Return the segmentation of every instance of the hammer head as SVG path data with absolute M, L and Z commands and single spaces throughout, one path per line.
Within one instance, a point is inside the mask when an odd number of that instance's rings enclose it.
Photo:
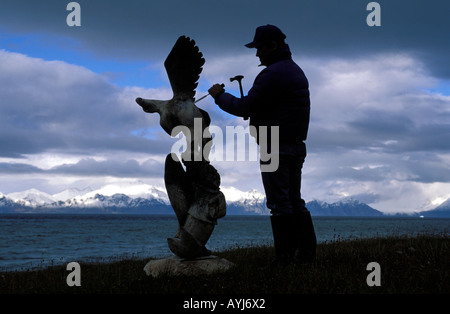
M 230 82 L 234 82 L 232 81 L 236 80 L 240 82 L 244 76 L 240 75 L 237 75 L 234 77 L 230 78 Z

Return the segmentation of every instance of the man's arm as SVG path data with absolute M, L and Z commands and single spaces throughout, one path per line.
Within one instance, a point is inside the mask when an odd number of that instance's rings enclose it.
M 259 105 L 263 103 L 269 89 L 272 88 L 270 71 L 264 70 L 257 77 L 253 86 L 249 91 L 247 96 L 240 98 L 234 96 L 226 92 L 222 85 L 216 84 L 209 89 L 210 95 L 215 99 L 215 103 L 223 110 L 233 115 L 241 117 L 246 117 L 251 116 L 255 109 Z
M 250 107 L 247 100 L 248 96 L 244 96 L 244 98 L 238 98 L 228 93 L 224 92 L 216 97 L 215 100 L 216 104 L 223 110 L 233 115 L 241 117 L 249 116 L 250 111 Z

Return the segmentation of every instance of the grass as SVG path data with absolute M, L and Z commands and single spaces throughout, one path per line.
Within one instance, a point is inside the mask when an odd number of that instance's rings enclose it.
M 81 287 L 69 287 L 66 283 L 66 278 L 70 272 L 66 270 L 66 266 L 55 266 L 40 270 L 0 273 L 0 294 L 168 294 L 197 295 L 226 294 L 240 295 L 265 294 L 391 294 L 450 294 L 450 238 L 443 236 L 418 236 L 413 238 L 397 237 L 335 241 L 318 245 L 316 263 L 306 266 L 292 266 L 269 270 L 267 267 L 274 255 L 273 247 L 239 247 L 213 253 L 236 263 L 235 267 L 224 273 L 195 278 L 163 276 L 158 278 L 147 277 L 143 269 L 148 260 L 134 259 L 115 262 L 81 263 Z M 381 286 L 369 287 L 365 281 L 370 272 L 366 268 L 369 262 L 377 262 L 381 268 Z

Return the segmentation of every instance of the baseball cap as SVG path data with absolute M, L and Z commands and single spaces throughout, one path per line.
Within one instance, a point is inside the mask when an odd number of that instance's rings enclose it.
M 269 43 L 273 41 L 280 42 L 284 41 L 286 37 L 279 28 L 273 25 L 267 24 L 268 25 L 259 26 L 256 30 L 255 35 L 253 41 L 245 45 L 246 47 L 251 48 L 257 48 L 266 43 Z

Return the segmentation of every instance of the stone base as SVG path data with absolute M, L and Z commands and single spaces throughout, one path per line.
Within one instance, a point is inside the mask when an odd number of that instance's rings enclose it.
M 220 258 L 216 256 L 211 255 L 209 256 L 203 257 L 192 260 L 188 260 L 175 256 L 163 259 L 149 261 L 144 267 L 144 271 L 146 272 L 147 276 L 158 277 L 164 274 L 167 274 L 172 276 L 185 275 L 191 276 L 206 275 L 226 271 L 235 265 L 224 258 Z

